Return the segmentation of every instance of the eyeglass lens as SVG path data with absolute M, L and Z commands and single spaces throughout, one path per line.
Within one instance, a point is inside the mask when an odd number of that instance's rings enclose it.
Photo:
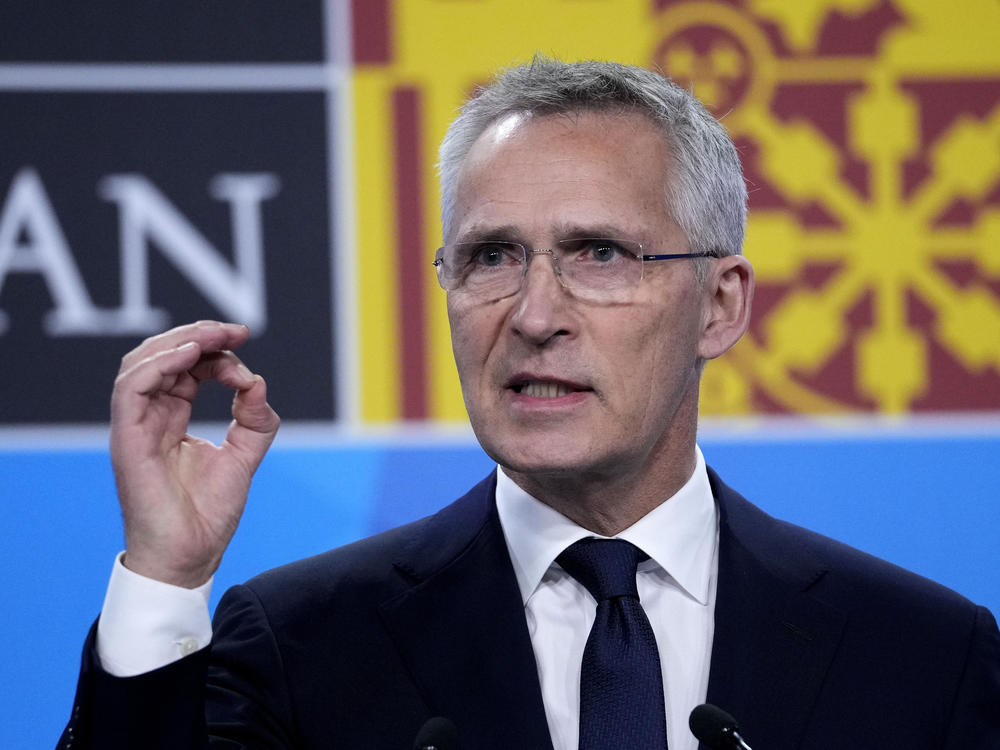
M 553 250 L 528 250 L 519 243 L 496 241 L 457 243 L 442 248 L 438 255 L 438 272 L 441 285 L 448 290 L 460 290 L 479 295 L 503 296 L 514 293 L 520 288 L 530 255 L 549 254 L 561 283 L 569 289 L 602 295 L 633 287 L 642 279 L 642 247 L 634 241 L 600 238 L 579 238 L 559 241 Z

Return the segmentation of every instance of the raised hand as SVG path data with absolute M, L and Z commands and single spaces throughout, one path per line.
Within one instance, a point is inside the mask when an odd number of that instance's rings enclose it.
M 246 342 L 249 332 L 246 326 L 203 321 L 170 330 L 147 340 L 125 356 L 114 387 L 111 406 L 111 454 L 125 526 L 126 546 L 125 566 L 139 574 L 171 584 L 193 588 L 207 581 L 217 568 L 242 515 L 253 474 L 273 440 L 280 420 L 266 402 L 266 385 L 262 377 L 252 374 L 231 351 Z M 213 379 L 236 391 L 232 412 L 234 418 L 220 446 L 187 434 L 192 404 L 202 380 Z

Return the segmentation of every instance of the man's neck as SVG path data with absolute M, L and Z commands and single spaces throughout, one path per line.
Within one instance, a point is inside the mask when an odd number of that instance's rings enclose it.
M 593 471 L 589 472 L 523 473 L 504 467 L 505 473 L 526 492 L 589 531 L 605 536 L 612 536 L 631 526 L 677 492 L 691 477 L 696 465 L 694 442 L 683 454 L 670 457 L 659 456 L 640 470 L 626 473 Z

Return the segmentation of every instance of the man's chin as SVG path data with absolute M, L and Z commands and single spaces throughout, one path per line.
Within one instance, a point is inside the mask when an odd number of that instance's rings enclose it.
M 562 478 L 578 481 L 584 476 L 601 475 L 617 463 L 613 458 L 596 456 L 590 451 L 580 450 L 580 446 L 573 446 L 571 437 L 568 444 L 541 444 L 529 441 L 512 446 L 508 445 L 483 445 L 485 451 L 512 478 L 519 476 L 541 480 L 555 480 Z

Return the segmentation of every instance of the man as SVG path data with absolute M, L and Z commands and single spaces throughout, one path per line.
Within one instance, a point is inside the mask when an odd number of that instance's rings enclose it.
M 763 514 L 707 469 L 695 442 L 700 369 L 735 343 L 748 326 L 753 270 L 741 253 L 746 196 L 736 152 L 723 129 L 690 95 L 654 73 L 611 63 L 564 63 L 538 59 L 508 72 L 465 106 L 441 149 L 444 244 L 434 261 L 444 289 L 464 398 L 476 436 L 500 469 L 459 500 L 428 519 L 271 572 L 227 593 L 209 627 L 206 589 L 239 520 L 252 475 L 274 436 L 279 420 L 266 404 L 265 384 L 230 352 L 248 337 L 242 326 L 205 322 L 168 331 L 126 355 L 113 394 L 111 450 L 125 523 L 127 552 L 117 564 L 102 615 L 88 642 L 73 716 L 62 747 L 409 747 L 425 719 L 442 715 L 455 723 L 464 748 L 697 747 L 687 728 L 688 712 L 706 699 L 735 715 L 756 748 L 1000 748 L 1000 635 L 990 614 L 940 586 Z M 219 448 L 185 435 L 190 402 L 206 377 L 236 389 L 233 425 Z M 597 574 L 580 559 L 596 546 L 630 558 L 626 593 L 595 593 Z

